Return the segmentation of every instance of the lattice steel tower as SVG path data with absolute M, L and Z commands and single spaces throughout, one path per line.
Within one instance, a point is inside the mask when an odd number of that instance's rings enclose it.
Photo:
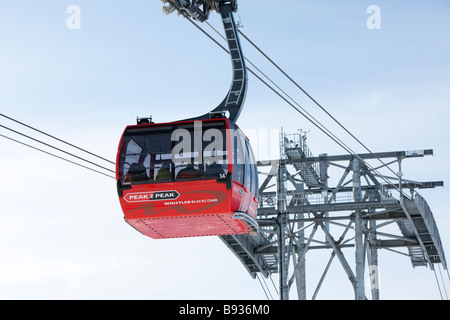
M 425 200 L 416 190 L 427 188 L 443 187 L 443 182 L 414 182 L 403 178 L 401 166 L 402 160 L 433 155 L 433 150 L 400 151 L 351 155 L 330 155 L 324 154 L 314 157 L 307 147 L 305 134 L 300 133 L 288 134 L 280 132 L 280 159 L 258 163 L 260 174 L 265 175 L 259 190 L 260 209 L 258 213 L 259 235 L 231 235 L 220 237 L 236 255 L 254 279 L 258 273 L 265 277 L 278 272 L 278 293 L 281 300 L 289 299 L 292 286 L 295 281 L 298 299 L 306 299 L 306 254 L 317 249 L 329 249 L 332 253 L 311 299 L 315 299 L 334 258 L 338 259 L 354 289 L 355 299 L 366 299 L 364 273 L 369 271 L 371 286 L 371 299 L 380 299 L 378 284 L 378 249 L 385 248 L 395 251 L 405 247 L 413 267 L 426 266 L 433 270 L 436 264 L 440 264 L 447 270 L 446 261 L 437 226 L 430 208 Z M 396 163 L 399 167 L 394 177 L 381 174 L 380 170 Z M 343 248 L 354 248 L 354 264 L 353 268 L 343 252 Z M 396 226 L 396 233 L 383 231 L 388 227 Z M 331 171 L 332 166 L 338 179 L 330 179 Z M 376 160 L 376 166 L 369 165 Z M 399 193 L 396 198 L 392 193 Z
M 417 189 L 442 187 L 444 182 L 415 182 L 404 179 L 401 167 L 402 160 L 433 155 L 433 150 L 402 151 L 362 154 L 330 155 L 324 154 L 314 157 L 307 147 L 305 135 L 300 133 L 288 134 L 280 132 L 280 159 L 258 163 L 260 174 L 266 176 L 259 187 L 258 233 L 254 235 L 228 235 L 220 237 L 235 254 L 254 278 L 259 274 L 267 278 L 273 273 L 278 273 L 280 299 L 288 299 L 292 283 L 296 282 L 298 298 L 306 299 L 305 255 L 314 249 L 328 249 L 333 252 L 312 298 L 315 298 L 334 258 L 338 258 L 354 289 L 355 299 L 365 299 L 364 274 L 367 267 L 373 284 L 377 284 L 378 249 L 385 248 L 392 250 L 406 248 L 413 266 L 427 266 L 432 269 L 437 263 L 447 269 L 444 253 L 437 227 L 431 211 L 425 199 L 418 193 Z M 206 21 L 212 11 L 222 14 L 230 55 L 233 62 L 233 84 L 225 100 L 212 112 L 229 111 L 233 121 L 239 116 L 245 95 L 246 69 L 232 13 L 237 11 L 237 0 L 162 0 L 166 14 L 176 11 L 181 16 L 201 22 Z M 354 269 L 350 264 L 342 248 L 354 248 Z M 372 299 L 379 299 L 378 286 L 372 285 Z M 396 234 L 384 231 L 386 226 L 397 225 Z M 335 169 L 337 179 L 330 179 L 330 165 Z M 393 177 L 380 173 L 385 168 L 393 173 Z M 394 172 L 388 165 L 398 164 L 398 172 Z M 199 118 L 211 117 L 211 112 Z M 375 168 L 369 163 L 377 160 Z

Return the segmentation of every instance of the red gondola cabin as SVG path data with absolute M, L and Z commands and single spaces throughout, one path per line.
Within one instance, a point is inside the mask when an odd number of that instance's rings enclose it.
M 258 201 L 257 197 L 258 179 L 256 162 L 248 140 L 239 128 L 232 122 L 224 118 L 195 121 L 183 121 L 157 124 L 149 123 L 128 126 L 125 130 L 119 145 L 116 166 L 117 187 L 121 206 L 126 220 L 130 225 L 145 235 L 154 239 L 252 233 L 257 231 L 256 217 Z

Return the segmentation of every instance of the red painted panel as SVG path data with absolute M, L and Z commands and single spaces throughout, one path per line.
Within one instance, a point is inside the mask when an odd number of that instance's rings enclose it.
M 162 238 L 185 237 L 203 236 L 246 233 L 250 231 L 247 225 L 240 220 L 232 218 L 234 212 L 238 210 L 243 196 L 238 190 L 243 188 L 236 187 L 228 191 L 225 184 L 212 180 L 135 185 L 129 190 L 124 191 L 123 197 L 119 199 L 127 222 L 143 234 L 156 239 Z

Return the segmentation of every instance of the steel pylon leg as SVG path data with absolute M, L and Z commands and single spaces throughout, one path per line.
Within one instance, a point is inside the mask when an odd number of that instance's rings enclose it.
M 288 272 L 288 255 L 286 243 L 286 235 L 288 223 L 287 211 L 285 177 L 286 177 L 285 171 L 286 169 L 285 164 L 282 160 L 279 165 L 277 179 L 277 209 L 279 213 L 277 218 L 278 230 L 278 263 L 279 285 L 279 300 L 289 300 Z
M 362 226 L 361 210 L 355 210 L 355 252 L 356 274 L 356 279 L 355 300 L 364 300 L 365 298 L 364 269 L 364 260 L 365 254 L 363 237 Z M 362 202 L 361 175 L 360 163 L 358 159 L 354 158 L 352 162 L 353 176 L 353 193 L 355 202 Z

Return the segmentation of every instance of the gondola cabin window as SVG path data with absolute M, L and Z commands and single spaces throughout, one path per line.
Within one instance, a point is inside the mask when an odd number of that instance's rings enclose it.
M 170 126 L 156 126 L 141 128 L 131 128 L 125 133 L 120 154 L 119 174 L 123 184 L 134 184 L 168 182 L 209 179 L 225 178 L 228 172 L 227 136 L 225 122 L 200 122 L 175 124 Z

